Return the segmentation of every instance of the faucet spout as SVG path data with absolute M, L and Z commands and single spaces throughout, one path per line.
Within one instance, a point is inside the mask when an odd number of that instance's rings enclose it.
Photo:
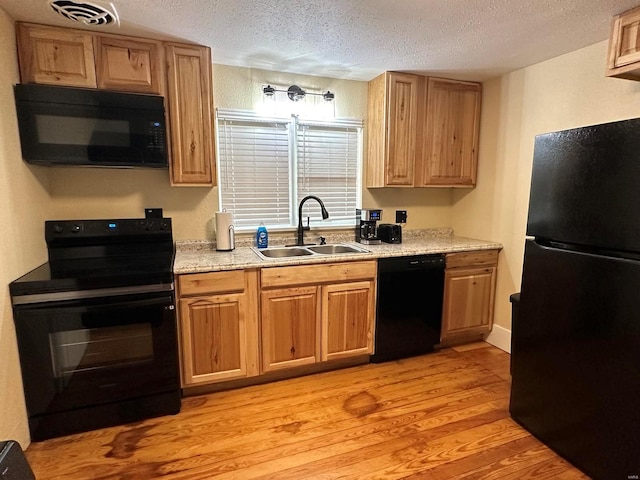
M 329 214 L 325 207 L 323 202 L 318 196 L 310 195 L 303 198 L 299 203 L 298 216 L 297 241 L 296 245 L 300 246 L 304 245 L 304 231 L 310 229 L 309 225 L 303 227 L 302 218 L 302 209 L 304 204 L 307 200 L 312 199 L 316 200 L 320 204 L 321 210 L 322 218 L 325 219 L 329 218 Z

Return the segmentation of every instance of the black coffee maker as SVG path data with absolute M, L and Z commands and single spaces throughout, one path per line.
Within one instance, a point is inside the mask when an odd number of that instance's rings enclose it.
M 378 209 L 356 209 L 356 242 L 364 244 L 378 244 L 382 243 L 378 236 L 377 222 L 381 221 L 382 210 Z

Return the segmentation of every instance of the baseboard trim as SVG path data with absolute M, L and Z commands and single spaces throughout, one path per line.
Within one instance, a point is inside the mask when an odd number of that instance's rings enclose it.
M 488 334 L 485 340 L 487 342 L 508 353 L 511 353 L 511 331 L 505 328 L 498 325 L 493 325 L 492 331 Z

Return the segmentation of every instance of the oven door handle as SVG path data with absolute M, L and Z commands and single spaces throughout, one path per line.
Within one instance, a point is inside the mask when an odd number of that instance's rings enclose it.
M 101 298 L 111 298 L 120 297 L 126 295 L 139 295 L 146 294 L 165 295 L 174 291 L 173 283 L 168 284 L 159 284 L 109 288 L 43 293 L 21 295 L 12 297 L 12 302 L 14 306 L 19 306 L 31 304 L 52 304 L 57 302 L 89 300 Z
M 73 305 L 57 306 L 54 304 L 43 304 L 36 306 L 25 306 L 21 308 L 24 310 L 39 311 L 43 314 L 47 315 L 56 314 L 64 314 L 85 313 L 100 312 L 140 308 L 158 306 L 163 306 L 167 310 L 174 310 L 173 300 L 172 296 L 167 295 L 163 295 L 152 298 L 135 300 L 126 300 L 118 299 L 118 301 L 108 301 L 86 305 L 85 302 L 75 301 Z

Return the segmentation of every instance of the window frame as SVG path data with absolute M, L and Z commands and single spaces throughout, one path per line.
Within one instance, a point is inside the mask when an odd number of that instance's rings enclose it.
M 360 208 L 362 203 L 363 170 L 364 156 L 364 122 L 360 119 L 338 119 L 324 120 L 303 118 L 294 114 L 289 117 L 280 117 L 260 115 L 252 111 L 217 108 L 214 121 L 216 140 L 216 168 L 218 177 L 218 203 L 220 210 L 227 208 L 223 203 L 222 186 L 225 176 L 221 171 L 220 150 L 221 145 L 219 120 L 231 121 L 280 124 L 286 124 L 288 133 L 288 154 L 289 224 L 265 224 L 269 231 L 296 231 L 298 222 L 298 164 L 299 164 L 297 139 L 299 126 L 324 127 L 342 129 L 355 129 L 357 138 L 355 193 L 355 208 Z M 353 229 L 356 223 L 354 210 L 352 218 L 336 223 L 325 223 L 314 221 L 311 227 L 335 230 L 346 229 Z M 235 231 L 239 233 L 246 232 L 253 232 L 261 222 L 256 218 L 256 225 L 235 226 Z M 305 202 L 305 210 L 309 204 L 313 209 L 313 202 Z M 318 217 L 321 209 L 317 205 Z

